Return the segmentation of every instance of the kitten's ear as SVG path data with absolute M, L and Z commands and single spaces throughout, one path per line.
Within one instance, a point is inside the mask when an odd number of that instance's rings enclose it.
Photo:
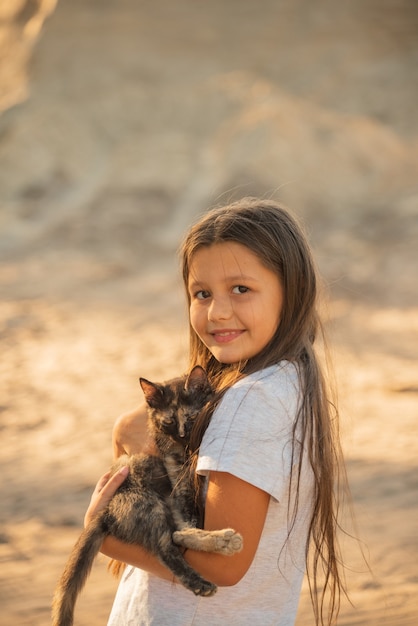
M 140 384 L 144 393 L 145 399 L 148 404 L 152 407 L 156 405 L 162 398 L 163 394 L 161 389 L 158 385 L 147 380 L 148 379 L 140 378 L 139 379 Z
M 185 388 L 187 391 L 194 388 L 205 387 L 209 385 L 208 377 L 205 370 L 200 366 L 195 366 L 191 371 L 188 376 L 185 383 Z

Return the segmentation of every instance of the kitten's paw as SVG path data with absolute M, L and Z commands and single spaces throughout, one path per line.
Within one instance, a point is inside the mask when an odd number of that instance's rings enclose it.
M 217 543 L 216 548 L 216 552 L 226 555 L 231 555 L 236 553 L 242 550 L 243 544 L 243 539 L 241 535 L 232 529 L 224 529 L 216 538 Z
M 203 581 L 201 585 L 197 588 L 192 591 L 197 595 L 205 597 L 209 597 L 213 596 L 216 592 L 217 590 L 217 586 L 207 581 Z
M 226 555 L 231 555 L 242 550 L 243 541 L 242 536 L 232 529 L 226 529 L 211 531 L 194 528 L 188 528 L 173 533 L 173 540 L 177 545 L 192 549 L 199 551 L 214 552 Z

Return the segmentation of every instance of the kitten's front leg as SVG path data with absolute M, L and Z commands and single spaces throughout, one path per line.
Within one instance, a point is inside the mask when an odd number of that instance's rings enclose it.
M 173 539 L 176 544 L 183 547 L 199 551 L 210 552 L 226 555 L 231 555 L 242 550 L 243 542 L 242 536 L 234 530 L 229 528 L 220 530 L 211 531 L 195 528 L 184 528 L 173 533 Z

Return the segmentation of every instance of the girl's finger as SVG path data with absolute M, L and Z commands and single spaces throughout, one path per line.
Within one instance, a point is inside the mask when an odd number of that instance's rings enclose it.
M 100 492 L 106 484 L 108 481 L 111 474 L 109 470 L 107 473 L 100 477 L 96 485 L 95 490 L 96 492 Z
M 114 494 L 118 488 L 124 481 L 129 473 L 129 467 L 125 466 L 120 468 L 117 472 L 109 477 L 107 474 L 107 479 L 101 487 L 99 491 L 101 497 L 110 499 Z

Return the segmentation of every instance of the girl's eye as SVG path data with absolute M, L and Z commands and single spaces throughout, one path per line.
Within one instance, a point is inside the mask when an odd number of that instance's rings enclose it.
M 201 300 L 208 298 L 210 296 L 209 292 L 204 290 L 201 290 L 195 293 L 195 298 Z
M 232 290 L 234 294 L 243 294 L 248 292 L 249 290 L 249 288 L 245 286 L 241 285 L 237 285 Z

